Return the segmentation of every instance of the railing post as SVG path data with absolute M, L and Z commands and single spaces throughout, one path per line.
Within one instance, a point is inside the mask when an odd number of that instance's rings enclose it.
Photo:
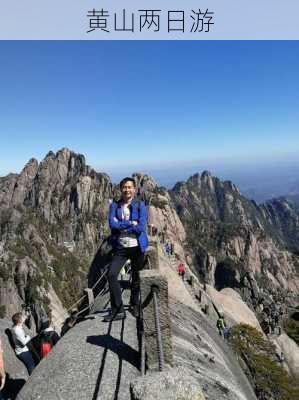
M 94 297 L 93 290 L 90 288 L 85 288 L 84 290 L 84 294 L 86 295 L 88 303 L 89 309 L 90 311 L 91 309 L 94 304 Z
M 147 359 L 147 368 L 150 370 L 160 370 L 159 365 L 161 361 L 160 355 L 157 343 L 158 343 L 157 322 L 155 318 L 159 317 L 159 327 L 163 357 L 166 364 L 173 365 L 173 359 L 171 327 L 168 300 L 168 286 L 167 279 L 156 270 L 145 270 L 140 273 L 141 282 L 140 283 L 142 305 L 143 305 L 144 336 Z M 158 316 L 155 312 L 154 298 L 152 289 L 153 287 L 157 288 L 156 299 L 158 306 Z

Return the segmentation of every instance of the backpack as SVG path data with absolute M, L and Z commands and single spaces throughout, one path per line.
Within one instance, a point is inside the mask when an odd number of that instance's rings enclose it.
M 43 358 L 47 356 L 50 352 L 52 350 L 52 346 L 50 342 L 47 342 L 45 341 L 41 343 L 40 353 L 40 357 Z

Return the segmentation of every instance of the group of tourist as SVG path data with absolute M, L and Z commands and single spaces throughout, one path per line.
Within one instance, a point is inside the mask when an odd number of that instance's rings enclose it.
M 25 365 L 29 375 L 31 375 L 34 369 L 41 359 L 47 356 L 50 351 L 60 338 L 59 336 L 51 326 L 51 323 L 49 319 L 42 320 L 41 324 L 41 328 L 38 334 L 32 338 L 25 332 L 24 325 L 28 315 L 21 312 L 17 312 L 12 317 L 12 328 L 7 331 L 8 336 L 10 343 L 13 348 L 17 358 Z M 3 343 L 0 337 L 0 400 L 4 399 L 2 391 L 5 385 L 6 377 L 5 367 L 3 357 Z
M 281 333 L 281 325 L 284 312 L 282 307 L 273 302 L 270 306 L 265 306 L 261 302 L 259 308 L 261 319 L 261 326 L 265 334 L 275 334 L 280 335 Z
M 41 324 L 41 328 L 36 337 L 32 338 L 27 334 L 25 332 L 23 325 L 27 316 L 20 312 L 18 312 L 12 316 L 13 325 L 11 331 L 11 341 L 17 358 L 20 359 L 27 369 L 29 375 L 30 375 L 39 361 L 48 355 L 52 348 L 58 341 L 60 337 L 51 326 L 50 319 L 44 319 Z

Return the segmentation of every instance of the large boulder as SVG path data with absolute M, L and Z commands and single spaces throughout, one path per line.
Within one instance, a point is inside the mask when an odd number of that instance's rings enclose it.
M 299 348 L 295 341 L 290 338 L 289 336 L 284 333 L 279 336 L 276 339 L 277 344 L 280 346 L 281 352 L 285 362 L 290 372 L 294 377 L 298 379 L 299 377 Z
M 207 285 L 207 292 L 218 311 L 223 313 L 226 320 L 231 324 L 235 324 L 244 323 L 252 326 L 262 331 L 261 327 L 253 311 L 249 309 L 249 308 L 238 293 L 234 290 L 230 288 L 225 288 L 219 292 L 211 286 Z

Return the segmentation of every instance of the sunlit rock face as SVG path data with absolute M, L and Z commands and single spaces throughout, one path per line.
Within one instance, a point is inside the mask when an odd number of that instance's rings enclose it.
M 269 293 L 278 291 L 290 296 L 298 294 L 299 286 L 298 273 L 299 261 L 298 252 L 299 218 L 298 210 L 284 199 L 274 200 L 260 206 L 242 196 L 238 189 L 229 181 L 223 182 L 206 171 L 201 174 L 196 174 L 184 182 L 177 183 L 169 194 L 186 231 L 186 247 L 192 255 L 192 262 L 201 279 L 221 290 L 226 287 L 230 287 L 240 292 L 244 300 L 250 304 L 259 298 L 260 289 Z
M 92 258 L 101 239 L 108 233 L 107 218 L 109 201 L 114 195 L 114 188 L 108 176 L 94 171 L 91 167 L 86 165 L 84 156 L 65 148 L 55 153 L 49 152 L 41 162 L 31 158 L 20 174 L 13 174 L 0 178 L 0 296 L 3 315 L 10 316 L 21 309 L 23 305 L 38 304 L 44 312 L 51 312 L 55 325 L 60 325 L 66 315 L 64 308 L 76 300 L 85 285 L 85 279 Z

